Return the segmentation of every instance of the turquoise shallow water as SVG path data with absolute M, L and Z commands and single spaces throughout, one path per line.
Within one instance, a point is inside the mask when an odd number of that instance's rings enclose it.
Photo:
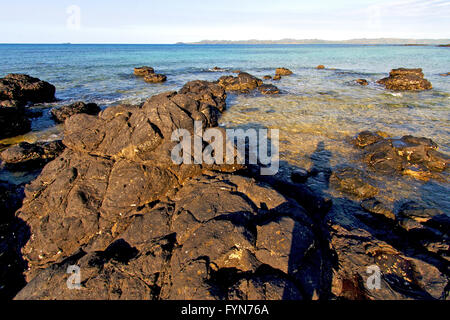
M 312 167 L 311 157 L 320 143 L 332 155 L 325 160 L 331 166 L 347 163 L 361 166 L 358 152 L 347 143 L 348 138 L 363 130 L 382 130 L 396 136 L 410 134 L 431 138 L 439 144 L 441 151 L 450 154 L 450 80 L 438 74 L 449 72 L 450 48 L 429 47 L 335 45 L 107 45 L 0 45 L 0 76 L 10 73 L 26 73 L 54 84 L 57 89 L 58 105 L 78 101 L 95 102 L 104 107 L 121 102 L 140 103 L 150 96 L 160 92 L 179 89 L 185 82 L 196 79 L 213 80 L 231 72 L 210 72 L 211 67 L 218 66 L 229 71 L 239 69 L 261 77 L 267 74 L 273 75 L 275 68 L 283 66 L 292 70 L 295 74 L 275 83 L 284 93 L 276 97 L 263 97 L 257 94 L 229 96 L 228 109 L 221 120 L 223 126 L 261 126 L 281 129 L 281 157 L 286 163 L 280 172 L 288 174 L 292 166 Z M 450 212 L 449 185 L 444 181 L 420 182 L 407 177 L 378 177 L 383 197 L 392 204 L 402 198 L 417 200 Z M 417 93 L 395 93 L 387 91 L 376 85 L 375 81 L 387 75 L 390 69 L 399 67 L 421 67 L 433 86 L 433 90 Z M 30 141 L 55 139 L 61 136 L 61 127 L 55 127 L 49 116 L 50 105 L 35 106 L 43 111 L 43 117 L 33 120 L 33 132 L 22 138 Z M 168 76 L 168 81 L 163 84 L 148 84 L 133 75 L 133 67 L 147 65 Z M 20 181 L 28 179 L 16 173 L 12 178 L 10 173 L 0 172 L 0 179 Z M 371 84 L 367 87 L 361 87 L 353 82 L 359 78 L 366 78 Z M 320 188 L 320 177 L 308 182 Z M 314 68 L 321 63 L 329 69 L 320 71 Z

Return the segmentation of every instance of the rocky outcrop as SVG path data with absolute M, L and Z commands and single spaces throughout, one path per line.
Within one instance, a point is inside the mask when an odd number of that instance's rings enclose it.
M 17 145 L 9 148 L 0 153 L 0 159 L 6 164 L 9 169 L 34 169 L 32 168 L 43 166 L 57 157 L 62 153 L 64 147 L 61 141 L 55 141 L 51 142 L 39 142 L 32 144 L 25 142 L 20 143 Z
M 167 76 L 162 74 L 158 74 L 154 73 L 155 74 L 150 74 L 145 76 L 143 80 L 149 83 L 161 83 L 167 81 Z
M 229 76 L 223 76 L 218 80 L 218 84 L 223 87 L 227 91 L 236 91 L 240 92 L 245 93 L 252 91 L 263 84 L 263 81 L 245 72 L 240 72 L 237 77 Z
M 224 76 L 219 79 L 217 83 L 221 86 L 227 91 L 237 92 L 242 93 L 248 93 L 256 89 L 257 89 L 263 94 L 279 94 L 279 89 L 272 85 L 265 85 L 262 80 L 255 77 L 247 73 L 240 72 L 237 77 L 229 76 Z
M 23 134 L 31 130 L 31 123 L 25 111 L 25 107 L 27 103 L 32 103 L 51 102 L 55 100 L 55 87 L 47 82 L 22 74 L 9 74 L 0 80 L 0 139 Z
M 55 87 L 47 82 L 41 80 L 37 78 L 34 78 L 24 74 L 9 74 L 0 80 L 0 101 L 8 100 L 13 101 L 17 101 L 25 103 L 29 102 L 34 103 L 51 102 L 55 100 Z
M 265 95 L 270 95 L 279 94 L 280 92 L 280 91 L 276 86 L 269 84 L 264 84 L 258 87 L 259 92 Z
M 154 68 L 146 66 L 141 66 L 143 67 L 138 67 L 134 68 L 134 73 L 137 77 L 138 76 L 144 77 L 155 73 Z
M 121 105 L 104 110 L 97 117 L 84 114 L 74 115 L 65 122 L 64 143 L 67 147 L 61 156 L 48 164 L 37 179 L 26 187 L 24 204 L 17 214 L 30 226 L 32 236 L 22 251 L 29 267 L 26 273 L 29 283 L 15 299 L 244 299 L 251 297 L 262 299 L 300 299 L 312 296 L 314 290 L 319 290 L 320 275 L 313 273 L 305 274 L 304 269 L 313 263 L 318 263 L 318 247 L 311 220 L 301 206 L 268 186 L 253 179 L 230 173 L 243 169 L 243 165 L 175 165 L 170 158 L 170 151 L 176 143 L 171 140 L 172 131 L 183 128 L 193 133 L 194 120 L 202 120 L 205 127 L 217 126 L 217 117 L 225 108 L 226 93 L 219 85 L 202 81 L 187 83 L 179 92 L 170 92 L 151 97 L 142 107 Z M 68 265 L 81 266 L 82 290 L 71 290 L 66 287 Z
M 438 147 L 431 139 L 409 136 L 405 136 L 401 138 L 385 138 L 377 133 L 365 131 L 356 136 L 353 141 L 355 145 L 363 149 L 365 154 L 364 160 L 370 167 L 379 172 L 386 174 L 399 173 L 412 176 L 412 177 L 423 180 L 428 180 L 433 177 L 438 173 L 447 169 L 449 164 L 450 158 L 446 155 L 437 151 Z
M 101 110 L 97 104 L 93 103 L 75 102 L 73 104 L 57 108 L 53 108 L 51 111 L 52 116 L 57 123 L 62 123 L 68 118 L 75 114 L 85 113 L 91 115 L 97 115 Z
M 397 91 L 417 91 L 428 90 L 432 89 L 432 85 L 428 80 L 424 79 L 424 75 L 421 68 L 413 69 L 400 68 L 398 69 L 393 69 L 390 73 L 389 77 L 379 80 L 376 82 L 386 87 L 386 89 Z
M 293 73 L 292 71 L 286 68 L 277 68 L 275 73 L 276 75 L 285 76 L 292 75 Z
M 146 66 L 142 66 L 144 67 L 138 67 L 134 69 L 134 73 L 135 75 L 140 77 L 144 77 L 144 81 L 148 82 L 149 83 L 161 83 L 167 81 L 167 76 L 162 74 L 156 74 L 154 68 Z

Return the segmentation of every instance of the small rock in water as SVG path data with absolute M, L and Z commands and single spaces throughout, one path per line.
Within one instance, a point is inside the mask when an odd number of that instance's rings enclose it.
M 367 80 L 363 79 L 357 79 L 356 82 L 361 85 L 363 86 L 367 86 L 369 84 Z
M 424 75 L 421 68 L 413 69 L 400 68 L 398 69 L 393 69 L 390 73 L 389 77 L 378 80 L 377 83 L 384 85 L 387 89 L 395 91 L 417 91 L 428 90 L 432 89 L 432 85 L 428 80 L 424 79 Z
M 323 65 L 319 65 L 315 68 L 319 70 L 325 69 L 325 66 Z
M 440 74 L 440 76 L 450 76 L 450 72 L 448 72 L 446 73 Z
M 393 220 L 395 220 L 395 214 L 388 208 L 382 203 L 378 200 L 374 198 L 370 198 L 372 199 L 367 199 L 363 201 L 362 200 L 361 206 L 362 208 L 371 213 L 378 215 L 382 215 L 387 218 Z
M 262 78 L 265 80 L 271 80 L 272 78 L 272 76 L 268 75 L 267 75 Z
M 293 73 L 292 71 L 286 68 L 277 68 L 275 73 L 276 75 L 285 76 L 292 75 Z
M 279 94 L 280 92 L 280 91 L 276 86 L 268 84 L 264 84 L 260 86 L 259 85 L 258 89 L 262 94 L 266 95 L 270 95 Z
M 162 74 L 158 74 L 154 73 L 156 74 L 150 74 L 144 77 L 144 81 L 148 82 L 149 83 L 161 83 L 166 81 L 167 80 L 167 76 Z
M 301 168 L 297 168 L 291 172 L 291 180 L 296 183 L 305 183 L 310 175 L 308 171 L 305 169 Z
M 349 194 L 351 194 L 359 198 L 365 199 L 366 198 L 371 198 L 378 194 L 379 190 L 370 183 L 368 178 L 363 171 L 350 167 L 345 166 L 334 171 L 333 172 L 330 179 L 330 183 L 337 189 Z
M 282 79 L 281 75 L 275 75 L 273 78 L 273 80 L 278 81 L 276 80 L 281 80 Z
M 229 76 L 224 76 L 219 79 L 217 83 L 227 91 L 235 91 L 243 93 L 247 93 L 263 85 L 263 81 L 245 72 L 240 72 L 237 77 Z
M 153 74 L 155 73 L 154 68 L 146 66 L 142 66 L 144 67 L 138 67 L 134 68 L 134 73 L 136 76 L 140 76 L 144 77 L 148 75 Z

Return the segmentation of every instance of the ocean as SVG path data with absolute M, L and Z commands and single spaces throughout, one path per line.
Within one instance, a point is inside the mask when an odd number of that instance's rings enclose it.
M 0 141 L 6 145 L 22 141 L 53 140 L 62 138 L 62 126 L 56 126 L 50 117 L 50 109 L 55 106 L 69 104 L 76 101 L 95 102 L 103 108 L 120 103 L 141 103 L 154 94 L 179 89 L 190 80 L 214 80 L 235 70 L 242 70 L 259 77 L 273 75 L 276 67 L 286 67 L 293 71 L 293 75 L 273 83 L 283 91 L 279 96 L 262 96 L 257 93 L 245 95 L 228 95 L 228 109 L 221 119 L 221 125 L 229 127 L 263 127 L 280 129 L 282 167 L 280 174 L 288 177 L 292 169 L 298 167 L 310 169 L 314 166 L 331 169 L 342 164 L 348 164 L 367 170 L 361 160 L 361 152 L 348 143 L 351 137 L 364 130 L 381 130 L 393 136 L 413 135 L 431 138 L 440 146 L 440 151 L 450 154 L 450 78 L 438 75 L 449 72 L 450 49 L 430 46 L 300 45 L 80 45 L 62 44 L 42 45 L 2 44 L 0 48 L 0 77 L 9 73 L 25 73 L 56 85 L 58 102 L 32 107 L 43 112 L 43 116 L 33 120 L 33 131 L 23 136 Z M 417 201 L 450 213 L 448 174 L 443 181 L 433 180 L 426 182 L 403 176 L 382 176 L 372 172 L 372 176 L 381 188 L 380 198 L 394 207 L 407 200 Z M 390 70 L 397 67 L 423 68 L 426 77 L 433 85 L 433 91 L 390 93 L 374 82 L 388 75 Z M 153 66 L 156 71 L 167 75 L 168 81 L 162 84 L 149 84 L 133 75 L 133 68 L 142 65 Z M 308 184 L 311 188 L 338 198 L 341 194 L 328 186 L 326 177 L 319 175 L 309 179 Z M 26 182 L 33 178 L 29 174 L 0 170 L 0 179 L 18 183 Z M 366 88 L 353 81 L 362 77 L 371 83 Z M 225 72 L 212 72 L 214 66 L 224 68 Z M 316 70 L 318 64 L 324 64 L 328 69 Z

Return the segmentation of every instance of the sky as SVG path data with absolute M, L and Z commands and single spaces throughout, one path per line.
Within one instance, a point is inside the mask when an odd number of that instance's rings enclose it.
M 305 39 L 344 40 L 358 38 L 382 38 L 442 39 L 450 37 L 450 0 L 277 0 L 230 0 L 222 1 L 200 0 L 73 0 L 18 0 L 12 1 L 0 0 L 0 43 L 162 43 L 191 42 L 203 40 L 277 40 L 286 38 Z

